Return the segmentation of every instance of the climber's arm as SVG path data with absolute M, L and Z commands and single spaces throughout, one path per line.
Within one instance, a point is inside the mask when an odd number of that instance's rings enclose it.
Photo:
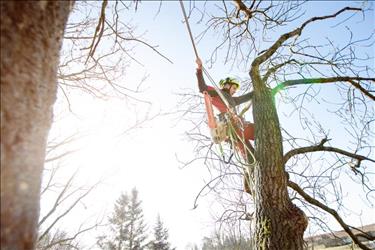
M 202 63 L 200 59 L 198 57 L 196 61 L 197 65 L 196 74 L 198 83 L 198 87 L 200 92 L 203 93 L 203 92 L 208 90 L 208 86 L 207 86 L 203 77 L 202 67 Z
M 248 101 L 252 100 L 253 96 L 253 91 L 250 92 L 241 96 L 235 97 L 233 97 L 234 101 L 235 101 L 236 105 L 239 105 Z

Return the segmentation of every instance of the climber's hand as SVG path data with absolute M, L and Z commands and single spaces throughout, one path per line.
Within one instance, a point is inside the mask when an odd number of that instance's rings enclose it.
M 198 58 L 196 59 L 197 69 L 201 70 L 202 68 L 202 62 L 200 58 Z

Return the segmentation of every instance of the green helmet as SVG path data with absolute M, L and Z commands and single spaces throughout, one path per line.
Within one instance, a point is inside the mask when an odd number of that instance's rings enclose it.
M 239 82 L 234 78 L 228 77 L 226 78 L 221 80 L 220 79 L 219 84 L 222 89 L 226 84 L 235 85 L 236 85 L 238 89 L 240 86 Z

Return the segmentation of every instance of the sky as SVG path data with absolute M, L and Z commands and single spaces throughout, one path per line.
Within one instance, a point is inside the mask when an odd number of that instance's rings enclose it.
M 148 77 L 142 85 L 145 92 L 139 96 L 152 103 L 151 109 L 146 105 L 134 105 L 128 101 L 116 98 L 104 100 L 73 91 L 69 97 L 74 112 L 68 112 L 65 98 L 60 91 L 55 107 L 55 122 L 50 133 L 50 138 L 61 137 L 77 132 L 81 137 L 71 146 L 78 151 L 63 160 L 64 167 L 60 179 L 68 178 L 78 167 L 77 185 L 94 183 L 99 179 L 103 179 L 102 183 L 69 218 L 61 227 L 67 227 L 84 216 L 90 217 L 99 214 L 106 216 L 111 212 L 114 202 L 122 192 L 129 192 L 134 187 L 138 188 L 140 198 L 143 202 L 144 215 L 151 229 L 158 213 L 169 230 L 172 245 L 182 250 L 190 243 L 200 243 L 203 237 L 212 234 L 213 226 L 211 213 L 212 199 L 203 197 L 199 199 L 199 206 L 193 210 L 195 197 L 210 177 L 202 162 L 196 162 L 184 168 L 182 163 L 191 160 L 194 156 L 192 151 L 194 144 L 186 138 L 186 131 L 192 127 L 188 121 L 181 120 L 175 115 L 163 115 L 146 122 L 140 127 L 124 133 L 129 128 L 148 111 L 152 114 L 164 113 L 176 110 L 181 97 L 175 93 L 198 92 L 195 74 L 195 57 L 185 25 L 182 21 L 182 14 L 178 1 L 163 3 L 159 14 L 155 13 L 159 6 L 159 2 L 141 2 L 131 21 L 141 32 L 146 30 L 144 37 L 150 44 L 157 45 L 160 52 L 171 60 L 173 64 L 162 58 L 147 47 L 139 46 L 134 50 L 134 55 L 142 64 L 132 63 L 127 70 L 124 78 L 127 82 L 138 83 L 146 73 Z M 347 4 L 343 2 L 319 2 L 312 3 L 302 21 L 314 14 L 329 14 Z M 209 70 L 215 80 L 227 75 L 233 75 L 243 79 L 247 77 L 247 73 L 223 64 L 222 58 Z M 206 63 L 212 51 L 212 44 L 217 43 L 215 36 L 209 36 L 197 43 L 200 56 Z M 374 14 L 365 23 L 361 23 L 356 18 L 357 32 L 364 36 L 373 30 Z M 190 22 L 194 34 L 198 34 L 204 30 L 205 24 L 195 15 Z M 306 31 L 310 34 L 333 32 L 320 26 Z M 375 222 L 371 209 L 364 209 L 364 220 Z M 48 208 L 52 201 L 44 200 L 42 204 L 42 211 Z M 280 117 L 281 123 L 289 123 L 288 118 Z M 333 119 L 326 119 L 326 123 L 334 123 Z M 341 34 L 330 34 L 338 38 Z M 352 222 L 359 223 L 354 217 Z M 86 238 L 95 236 L 91 234 Z

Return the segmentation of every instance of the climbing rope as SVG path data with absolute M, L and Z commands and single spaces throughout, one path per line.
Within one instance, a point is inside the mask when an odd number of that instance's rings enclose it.
M 189 34 L 193 47 L 195 54 L 195 55 L 197 59 L 199 58 L 197 50 L 190 27 L 187 16 L 183 3 L 183 2 L 184 1 L 180 0 L 180 4 L 185 20 L 185 21 Z
M 182 0 L 179 0 L 180 4 L 187 28 L 189 35 L 194 51 L 197 60 L 198 59 L 200 58 L 198 54 L 196 46 L 194 40 L 191 30 L 187 15 L 185 10 L 184 5 Z M 217 85 L 213 78 L 210 75 L 206 69 L 202 66 L 202 67 L 204 74 L 205 74 L 220 97 L 224 102 L 227 107 L 230 107 L 229 103 L 218 86 Z

